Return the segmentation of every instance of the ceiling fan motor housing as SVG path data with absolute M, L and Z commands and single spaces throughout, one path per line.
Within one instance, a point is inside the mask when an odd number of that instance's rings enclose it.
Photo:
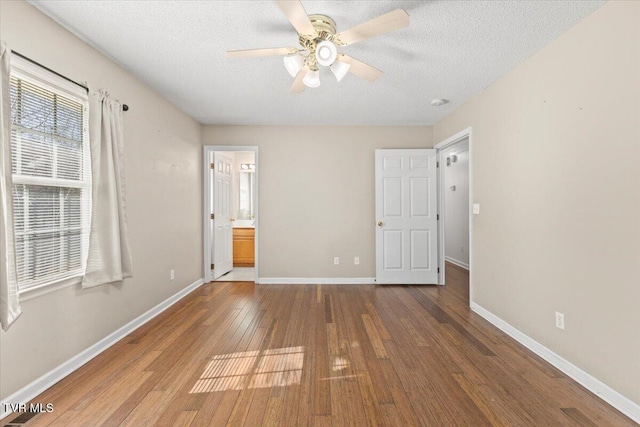
M 320 14 L 309 15 L 309 19 L 317 33 L 313 35 L 299 35 L 299 42 L 302 47 L 309 51 L 309 54 L 307 58 L 307 64 L 311 70 L 317 70 L 316 50 L 319 44 L 324 41 L 336 44 L 337 40 L 333 40 L 336 33 L 336 24 L 334 20 L 328 16 Z
M 309 15 L 309 19 L 318 34 L 325 32 L 331 35 L 336 35 L 336 24 L 334 20 L 328 16 L 320 14 L 312 14 L 314 15 Z

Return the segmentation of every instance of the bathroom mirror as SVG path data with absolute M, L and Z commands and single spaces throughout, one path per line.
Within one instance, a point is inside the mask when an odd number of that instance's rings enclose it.
M 254 170 L 241 170 L 239 174 L 239 207 L 237 217 L 237 219 L 246 220 L 254 220 L 253 194 L 254 190 Z

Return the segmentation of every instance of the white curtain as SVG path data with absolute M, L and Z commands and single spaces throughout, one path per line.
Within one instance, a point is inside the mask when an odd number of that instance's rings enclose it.
M 124 149 L 122 104 L 110 98 L 109 94 L 102 90 L 89 89 L 89 131 L 91 154 L 92 178 L 92 204 L 91 225 L 86 272 L 82 284 L 83 288 L 121 281 L 132 276 L 132 261 L 127 229 L 125 193 Z
M 21 314 L 18 291 L 14 241 L 11 157 L 10 128 L 10 98 L 9 94 L 10 74 L 10 51 L 4 42 L 0 42 L 0 138 L 1 142 L 0 153 L 0 255 L 0 304 L 0 323 L 3 330 L 7 330 L 10 326 Z

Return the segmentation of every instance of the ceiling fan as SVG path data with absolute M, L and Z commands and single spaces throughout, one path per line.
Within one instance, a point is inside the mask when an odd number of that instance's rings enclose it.
M 349 72 L 361 78 L 372 82 L 381 77 L 382 71 L 338 51 L 339 47 L 350 45 L 409 25 L 409 16 L 403 9 L 397 9 L 337 34 L 335 21 L 329 17 L 321 14 L 307 15 L 299 0 L 275 0 L 277 4 L 298 33 L 298 41 L 302 48 L 290 47 L 226 51 L 229 58 L 242 58 L 266 56 L 283 56 L 285 66 L 290 75 L 295 78 L 290 90 L 293 94 L 304 91 L 305 87 L 316 87 L 320 86 L 319 66 L 328 67 L 339 82 Z

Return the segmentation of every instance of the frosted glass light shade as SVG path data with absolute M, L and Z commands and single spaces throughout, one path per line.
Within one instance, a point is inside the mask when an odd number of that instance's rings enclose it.
M 351 65 L 343 62 L 337 61 L 330 66 L 331 73 L 332 72 L 336 78 L 338 82 L 340 82 L 348 72 L 350 68 Z
M 292 77 L 296 76 L 302 67 L 304 63 L 304 59 L 299 54 L 284 56 L 283 59 L 285 67 L 288 72 Z
M 308 87 L 313 88 L 319 87 L 320 85 L 319 71 L 317 70 L 309 70 L 303 79 L 303 83 Z
M 334 63 L 337 56 L 337 49 L 335 45 L 331 42 L 325 40 L 317 44 L 315 53 L 316 59 L 318 64 L 325 66 L 329 66 Z

